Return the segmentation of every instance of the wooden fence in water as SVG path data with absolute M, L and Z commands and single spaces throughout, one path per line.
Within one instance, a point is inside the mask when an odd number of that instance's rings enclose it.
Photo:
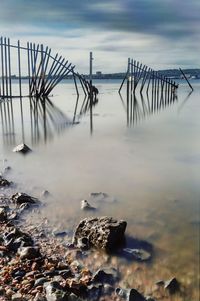
M 54 55 L 49 47 L 44 47 L 43 44 L 38 44 L 27 42 L 27 46 L 21 46 L 19 39 L 16 45 L 12 45 L 9 38 L 0 37 L 0 98 L 7 98 L 27 96 L 37 96 L 35 97 L 47 96 L 51 94 L 53 89 L 64 79 L 69 75 L 73 78 L 77 95 L 79 95 L 77 81 L 78 79 L 85 95 L 90 95 L 91 91 L 95 92 L 93 86 L 80 74 L 74 71 L 75 66 L 67 60 L 58 54 Z M 23 85 L 21 81 L 25 78 L 29 85 Z M 14 82 L 18 84 L 18 88 L 12 86 Z
M 168 78 L 162 74 L 158 71 L 156 71 L 149 67 L 139 62 L 129 58 L 128 61 L 126 74 L 123 80 L 119 89 L 119 94 L 125 82 L 126 79 L 127 81 L 127 93 L 135 93 L 138 86 L 141 94 L 145 88 L 147 93 L 148 93 L 151 87 L 152 94 L 163 93 L 172 94 L 170 93 L 175 93 L 178 87 L 178 83 L 177 85 L 172 79 Z

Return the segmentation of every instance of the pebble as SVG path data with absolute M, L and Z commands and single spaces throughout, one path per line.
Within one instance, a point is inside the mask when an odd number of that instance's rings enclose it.
M 96 208 L 91 206 L 88 202 L 87 200 L 82 200 L 81 203 L 81 209 L 86 211 L 95 210 L 96 210 Z
M 164 288 L 169 291 L 170 294 L 174 294 L 178 292 L 180 289 L 180 284 L 175 277 L 171 279 L 166 281 L 165 282 Z
M 44 277 L 42 278 L 40 278 L 35 281 L 34 287 L 40 286 L 44 284 L 46 282 L 48 282 L 48 279 Z
M 4 207 L 0 207 L 0 222 L 2 222 L 3 220 L 3 222 L 7 220 L 7 215 L 6 208 Z
M 15 301 L 22 301 L 25 299 L 23 298 L 21 293 L 16 293 L 12 295 L 12 299 L 10 300 Z

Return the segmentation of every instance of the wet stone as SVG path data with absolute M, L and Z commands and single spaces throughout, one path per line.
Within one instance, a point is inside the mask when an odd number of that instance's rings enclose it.
M 180 284 L 177 280 L 176 278 L 173 278 L 167 281 L 165 281 L 165 283 L 164 288 L 169 291 L 170 294 L 174 294 L 178 292 L 179 292 L 180 288 Z
M 118 280 L 119 280 L 119 278 L 118 271 L 116 269 L 112 268 L 105 268 L 103 269 L 99 269 L 94 275 L 92 281 L 95 282 L 103 283 L 112 284 Z
M 10 182 L 4 178 L 0 176 L 0 187 L 7 187 L 11 185 L 11 182 Z
M 48 280 L 44 277 L 37 279 L 34 284 L 34 287 L 40 286 L 44 284 L 46 282 L 48 282 Z
M 83 299 L 79 297 L 72 293 L 72 294 L 69 295 L 67 300 L 70 301 L 85 301 Z
M 68 297 L 69 293 L 65 291 L 64 290 L 61 285 L 57 282 L 56 281 L 52 281 L 45 284 L 46 296 L 47 301 L 68 301 Z
M 77 247 L 79 239 L 86 238 L 90 247 L 94 247 L 102 249 L 109 251 L 115 250 L 124 240 L 124 235 L 127 223 L 125 221 L 113 219 L 112 217 L 97 217 L 93 218 L 87 218 L 81 221 L 77 227 L 73 238 L 73 242 Z
M 45 198 L 48 198 L 50 196 L 50 192 L 48 190 L 44 190 L 43 192 L 42 190 L 41 196 Z
M 13 293 L 11 300 L 14 301 L 21 301 L 25 300 L 22 295 L 21 293 L 15 293 L 14 295 Z
M 146 298 L 135 289 L 127 289 L 117 288 L 116 290 L 116 294 L 120 296 L 122 298 L 128 301 L 146 301 Z
M 39 201 L 35 198 L 30 196 L 25 193 L 21 193 L 17 192 L 16 194 L 12 195 L 11 199 L 12 199 L 15 204 L 19 207 L 23 204 L 38 204 Z
M 26 272 L 25 270 L 14 270 L 12 273 L 12 277 L 15 278 L 19 278 L 17 277 L 21 278 L 25 276 Z
M 41 294 L 42 293 L 37 293 L 34 299 L 32 300 L 35 301 L 47 301 L 46 297 Z
M 96 210 L 96 208 L 90 205 L 88 201 L 86 200 L 82 200 L 81 203 L 81 209 L 87 211 L 92 211 Z
M 93 300 L 99 300 L 100 296 L 102 295 L 103 285 L 100 283 L 95 283 L 97 284 L 92 284 L 87 287 L 87 294 L 89 301 L 90 299 Z
M 19 229 L 15 228 L 9 232 L 4 234 L 3 237 L 4 243 L 5 245 L 10 251 L 17 252 L 18 248 L 22 247 L 29 246 L 33 245 L 33 241 L 31 237 L 27 234 L 20 231 Z
M 17 252 L 18 248 L 27 246 L 31 246 L 33 245 L 33 241 L 31 237 L 27 234 L 20 231 L 19 229 L 15 228 L 9 232 L 4 234 L 3 237 L 4 243 L 7 248 L 11 251 Z
M 0 207 L 0 222 L 3 222 L 7 220 L 7 215 L 6 208 L 4 207 Z
M 139 261 L 147 261 L 151 259 L 151 253 L 150 253 L 147 251 L 143 249 L 138 249 L 124 248 L 123 251 L 123 255 L 129 259 L 131 259 Z
M 18 254 L 19 254 L 21 259 L 23 260 L 24 259 L 33 259 L 38 257 L 42 257 L 41 256 L 39 249 L 36 247 L 23 247 L 18 250 Z
M 13 149 L 13 152 L 18 152 L 19 153 L 26 154 L 32 151 L 26 144 L 23 143 L 18 145 Z
M 155 299 L 154 299 L 150 296 L 146 296 L 146 301 L 155 301 Z
M 64 269 L 66 270 L 62 270 L 58 271 L 59 276 L 60 275 L 65 279 L 70 278 L 68 277 L 72 277 L 72 273 L 70 269 Z

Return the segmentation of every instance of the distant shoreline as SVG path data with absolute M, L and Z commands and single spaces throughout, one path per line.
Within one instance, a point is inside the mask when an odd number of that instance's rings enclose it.
M 93 74 L 93 79 L 122 79 L 124 78 L 126 74 L 125 72 L 117 73 L 105 73 L 107 74 L 102 73 L 99 71 L 97 71 L 96 74 Z M 158 73 L 160 73 L 165 76 L 172 79 L 183 79 L 182 75 L 179 69 L 167 69 L 165 70 L 159 70 Z M 200 79 L 200 69 L 183 69 L 183 70 L 186 75 L 188 79 Z M 11 78 L 11 80 L 17 80 L 20 78 L 16 75 L 12 75 Z M 69 75 L 64 78 L 65 79 L 73 79 L 73 75 Z M 30 78 L 27 76 L 22 76 L 21 79 L 23 80 L 27 80 Z M 83 74 L 83 75 L 86 79 L 90 78 L 88 74 Z M 1 76 L 0 79 L 2 79 Z

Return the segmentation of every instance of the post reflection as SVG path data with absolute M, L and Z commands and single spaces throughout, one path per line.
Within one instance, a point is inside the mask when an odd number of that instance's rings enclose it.
M 121 94 L 119 94 L 121 99 L 122 105 L 126 112 L 127 125 L 128 127 L 135 126 L 139 122 L 151 115 L 155 114 L 163 110 L 167 107 L 178 101 L 177 95 L 171 88 L 167 89 L 160 89 L 157 83 L 155 81 L 154 86 L 152 93 L 146 93 L 145 95 L 142 93 L 134 93 L 133 91 L 129 92 L 131 90 L 126 90 L 126 101 Z
M 98 103 L 98 99 L 94 96 L 91 100 L 89 97 L 82 98 L 77 95 L 73 115 L 69 117 L 47 97 L 35 97 L 23 98 L 21 97 L 13 99 L 0 99 L 0 122 L 3 144 L 10 149 L 20 143 L 24 143 L 34 145 L 41 143 L 47 143 L 56 135 L 60 135 L 64 130 L 69 129 L 79 124 L 81 117 L 89 112 L 90 116 L 90 132 L 93 133 L 93 116 L 92 107 Z

